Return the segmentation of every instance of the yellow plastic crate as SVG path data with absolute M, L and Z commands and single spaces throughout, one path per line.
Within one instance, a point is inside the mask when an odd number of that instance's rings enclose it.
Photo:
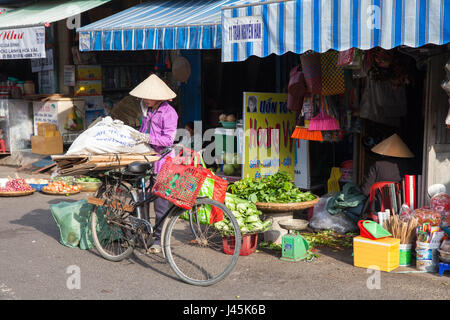
M 375 265 L 380 269 L 378 270 L 389 272 L 399 267 L 399 262 L 400 240 L 392 237 L 374 240 L 358 236 L 353 239 L 354 253 L 354 266 L 364 268 L 375 269 Z

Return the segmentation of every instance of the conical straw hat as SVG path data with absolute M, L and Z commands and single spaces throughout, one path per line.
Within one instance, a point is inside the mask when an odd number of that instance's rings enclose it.
M 397 134 L 395 134 L 390 137 L 384 140 L 371 149 L 371 151 L 382 155 L 394 157 L 405 158 L 413 158 L 414 154 L 410 150 Z
M 176 97 L 176 95 L 159 77 L 154 74 L 152 74 L 145 80 L 136 87 L 130 92 L 130 95 L 140 98 L 152 100 L 164 101 L 172 99 Z

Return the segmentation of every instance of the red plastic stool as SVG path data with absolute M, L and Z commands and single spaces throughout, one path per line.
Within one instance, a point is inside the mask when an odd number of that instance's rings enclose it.
M 4 140 L 2 139 L 0 139 L 0 153 L 6 153 L 6 149 Z

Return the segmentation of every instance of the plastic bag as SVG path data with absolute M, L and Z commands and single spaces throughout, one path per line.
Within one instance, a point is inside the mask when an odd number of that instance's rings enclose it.
M 413 216 L 414 218 L 414 212 L 407 204 L 403 204 L 400 210 L 399 217 L 402 222 L 408 222 Z
M 430 223 L 433 226 L 439 226 L 441 221 L 441 213 L 435 211 L 428 207 L 421 207 L 423 208 L 419 208 L 414 211 L 414 216 L 419 219 L 418 220 L 419 225 L 426 223 Z
M 58 226 L 60 233 L 60 243 L 66 246 L 73 248 L 81 247 L 84 249 L 89 249 L 86 246 L 87 243 L 92 243 L 92 235 L 90 239 L 86 239 L 87 234 L 86 229 L 90 229 L 90 217 L 93 206 L 86 201 L 88 200 L 81 200 L 74 203 L 62 202 L 50 206 L 53 218 Z M 81 246 L 81 241 L 83 241 L 83 246 Z
M 445 212 L 450 212 L 450 195 L 443 193 L 441 193 L 434 196 L 430 199 L 430 206 L 433 211 L 440 212 L 441 214 Z
M 211 199 L 215 200 L 221 203 L 225 203 L 226 193 L 227 188 L 228 184 L 227 181 L 215 175 L 211 172 L 204 182 L 197 197 L 207 197 Z M 223 220 L 223 213 L 220 209 L 216 207 L 212 208 L 211 205 L 204 205 L 199 207 L 197 213 L 200 224 L 210 224 L 210 225 Z M 206 167 L 202 158 L 200 154 L 194 153 L 194 157 L 190 160 L 192 165 L 196 165 L 196 163 L 202 164 L 205 169 Z M 180 217 L 186 220 L 189 220 L 189 214 L 186 210 Z
M 86 130 L 76 138 L 67 152 L 66 155 L 82 155 L 99 154 L 122 153 L 134 153 L 138 154 L 155 152 L 147 143 L 139 143 L 132 137 L 131 132 L 136 132 L 138 131 L 126 125 L 121 120 L 114 120 L 110 117 L 106 117 L 99 122 L 97 124 Z
M 329 195 L 319 199 L 319 201 L 314 208 L 313 215 L 310 221 L 310 227 L 316 230 L 331 230 L 335 232 L 344 234 L 350 232 L 357 232 L 359 229 L 356 223 L 353 221 L 343 213 L 339 213 L 335 215 L 330 215 L 327 210 L 327 206 L 328 202 L 332 197 Z
M 60 231 L 60 243 L 71 248 L 78 248 L 85 250 L 93 248 L 94 244 L 92 236 L 91 223 L 91 214 L 94 207 L 84 199 L 73 203 L 65 202 L 61 202 L 50 206 L 53 217 Z M 106 208 L 100 207 L 97 211 L 97 231 L 101 230 L 107 222 L 105 218 L 106 214 Z M 103 232 L 96 232 L 100 237 L 99 241 L 110 239 L 115 240 L 121 235 L 121 229 L 117 227 L 117 231 L 112 238 L 110 234 Z

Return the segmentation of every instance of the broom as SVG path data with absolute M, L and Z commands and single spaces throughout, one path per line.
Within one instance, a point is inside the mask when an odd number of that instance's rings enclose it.
M 298 139 L 316 141 L 323 141 L 323 137 L 321 131 L 313 131 L 306 129 L 307 128 L 297 126 L 294 131 L 291 137 L 291 138 Z
M 310 124 L 308 130 L 315 131 L 330 131 L 339 130 L 340 128 L 336 119 L 328 114 L 325 113 L 323 107 L 325 103 L 324 102 L 323 96 L 321 96 L 321 111 L 318 115 L 311 119 Z M 328 106 L 326 106 L 327 110 L 328 112 Z

